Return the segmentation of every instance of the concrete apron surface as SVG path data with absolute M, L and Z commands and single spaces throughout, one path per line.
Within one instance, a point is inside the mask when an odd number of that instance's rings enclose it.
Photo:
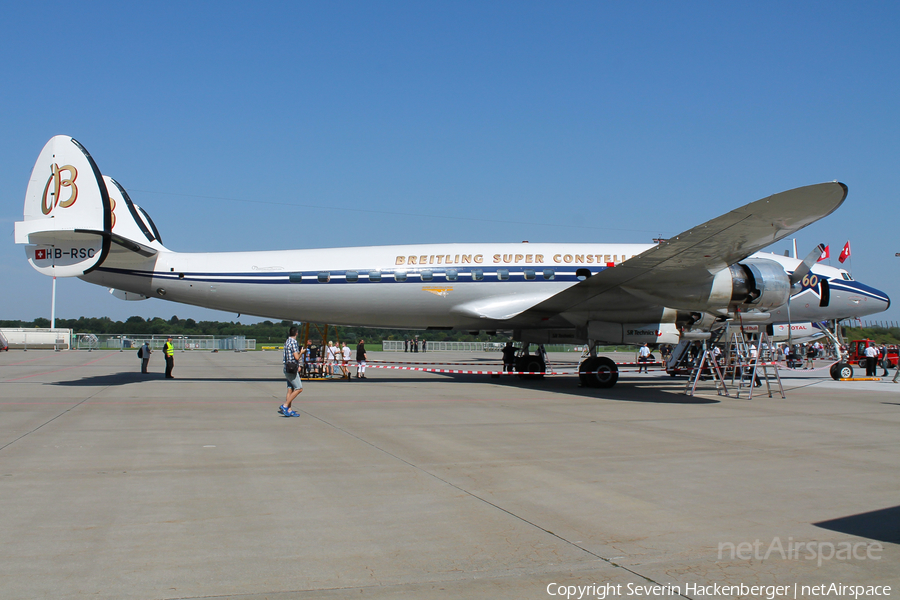
M 276 414 L 285 393 L 280 352 L 177 352 L 173 380 L 164 380 L 162 354 L 153 354 L 150 375 L 142 375 L 133 351 L 12 351 L 0 357 L 0 598 L 231 598 L 499 598 L 820 597 L 813 585 L 893 586 L 885 597 L 900 597 L 900 385 L 883 382 L 833 382 L 824 371 L 784 374 L 787 400 L 757 392 L 753 400 L 719 397 L 707 381 L 693 398 L 682 395 L 685 381 L 657 373 L 628 373 L 610 390 L 580 388 L 575 377 L 555 377 L 539 381 L 368 368 L 366 381 L 310 381 L 294 404 L 298 419 Z M 369 360 L 463 362 L 494 366 L 500 356 L 474 353 L 372 353 Z M 575 366 L 574 354 L 552 355 Z

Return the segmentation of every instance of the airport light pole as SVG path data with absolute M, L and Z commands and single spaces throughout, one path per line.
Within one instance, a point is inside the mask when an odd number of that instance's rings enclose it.
M 51 329 L 55 329 L 55 316 L 56 294 L 56 287 L 57 285 L 56 276 L 52 276 L 52 287 L 51 310 Z

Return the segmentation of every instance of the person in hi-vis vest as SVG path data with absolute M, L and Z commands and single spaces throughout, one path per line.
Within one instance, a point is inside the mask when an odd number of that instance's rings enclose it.
M 172 343 L 172 338 L 168 337 L 166 342 L 164 346 L 164 353 L 166 365 L 165 376 L 167 378 L 174 378 L 172 374 L 174 363 L 174 346 Z

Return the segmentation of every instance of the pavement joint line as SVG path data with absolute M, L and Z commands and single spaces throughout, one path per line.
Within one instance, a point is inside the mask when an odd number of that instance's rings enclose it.
M 0 447 L 0 453 L 4 450 L 15 443 L 32 434 L 47 425 L 92 399 L 97 395 L 110 388 L 107 386 L 96 391 L 95 393 L 72 406 L 45 422 L 36 427 L 30 431 L 25 433 L 4 445 Z
M 386 455 L 434 479 L 508 515 L 573 547 L 608 564 L 613 567 L 621 569 L 655 585 L 661 586 L 665 585 L 632 569 L 617 563 L 612 559 L 600 555 L 568 539 L 502 507 L 427 470 L 402 458 L 351 432 L 305 410 L 300 409 L 302 413 L 373 448 Z M 689 596 L 677 594 L 681 597 L 691 600 Z

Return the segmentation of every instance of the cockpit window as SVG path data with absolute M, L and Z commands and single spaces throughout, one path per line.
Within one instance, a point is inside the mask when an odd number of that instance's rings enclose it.
M 842 272 L 841 273 L 843 280 L 850 281 L 852 281 L 852 279 L 848 272 Z

